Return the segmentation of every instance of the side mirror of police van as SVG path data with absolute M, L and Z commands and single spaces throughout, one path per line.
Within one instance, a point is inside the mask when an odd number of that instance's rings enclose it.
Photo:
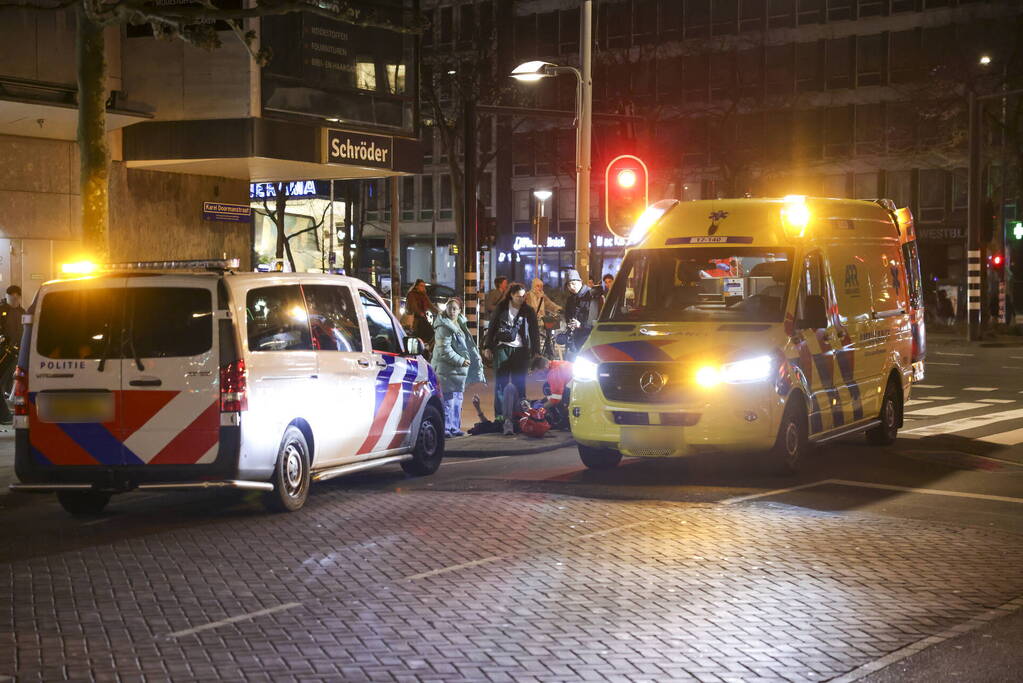
M 413 337 L 404 337 L 404 351 L 407 356 L 417 356 L 422 355 L 424 348 L 423 342 L 419 338 Z
M 804 304 L 803 317 L 797 321 L 797 327 L 801 329 L 821 329 L 827 327 L 827 309 L 825 300 L 823 296 L 810 295 L 805 298 Z

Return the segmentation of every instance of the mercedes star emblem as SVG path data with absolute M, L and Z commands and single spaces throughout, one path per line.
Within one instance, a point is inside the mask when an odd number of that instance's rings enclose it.
M 640 379 L 640 387 L 643 392 L 647 394 L 654 394 L 660 392 L 666 383 L 666 378 L 660 373 L 655 371 L 651 371 L 643 374 Z

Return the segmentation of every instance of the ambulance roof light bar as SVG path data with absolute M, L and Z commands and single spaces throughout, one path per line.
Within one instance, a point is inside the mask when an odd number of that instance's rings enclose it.
M 81 261 L 61 264 L 61 272 L 66 275 L 88 275 L 103 272 L 109 272 L 143 270 L 203 270 L 226 271 L 240 268 L 240 259 L 236 258 L 228 259 L 216 259 L 179 260 L 157 261 L 142 261 L 104 264 L 98 264 L 88 261 Z

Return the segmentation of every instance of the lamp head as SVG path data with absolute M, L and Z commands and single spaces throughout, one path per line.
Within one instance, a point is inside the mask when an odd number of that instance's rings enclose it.
M 554 75 L 550 69 L 556 65 L 549 62 L 541 61 L 530 61 L 521 64 L 513 69 L 511 76 L 517 80 L 525 82 L 532 82 Z
M 534 190 L 533 194 L 535 198 L 542 202 L 548 200 L 552 196 L 552 192 L 548 190 Z

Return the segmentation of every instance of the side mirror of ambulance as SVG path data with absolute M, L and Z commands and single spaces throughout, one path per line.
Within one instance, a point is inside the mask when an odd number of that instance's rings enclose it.
M 797 327 L 801 329 L 822 329 L 827 327 L 827 316 L 826 303 L 824 297 L 820 296 L 810 295 L 805 298 L 804 307 L 804 315 L 801 319 L 797 321 Z
M 423 352 L 423 343 L 419 338 L 413 337 L 405 337 L 404 342 L 404 351 L 407 356 L 420 356 Z

